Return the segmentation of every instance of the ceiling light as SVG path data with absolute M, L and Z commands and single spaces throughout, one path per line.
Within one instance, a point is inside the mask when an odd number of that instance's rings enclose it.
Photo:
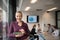
M 53 7 L 55 8 L 52 8 L 46 11 L 52 11 L 56 9 L 57 9 L 57 7 Z
M 38 1 L 36 0 L 31 0 L 31 3 L 36 3 Z
M 26 6 L 25 11 L 27 11 L 31 8 L 29 7 L 27 7 Z

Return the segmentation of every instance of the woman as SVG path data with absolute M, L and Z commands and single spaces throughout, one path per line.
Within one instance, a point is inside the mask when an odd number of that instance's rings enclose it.
M 36 34 L 36 25 L 34 24 L 32 29 L 30 33 L 31 35 L 29 36 L 35 37 L 31 40 L 34 40 L 34 38 L 38 38 L 36 39 L 39 40 L 39 39 L 38 35 L 34 35 Z
M 33 27 L 30 33 L 31 34 L 33 35 L 36 34 L 36 25 L 33 25 Z
M 16 38 L 16 40 L 23 40 L 27 39 L 28 35 L 29 37 L 29 32 L 28 25 L 22 21 L 22 13 L 23 12 L 19 11 L 17 12 L 16 12 L 15 16 L 16 20 L 17 21 L 15 21 L 10 24 L 9 33 L 9 37 L 11 38 Z M 14 39 L 10 39 L 12 40 Z

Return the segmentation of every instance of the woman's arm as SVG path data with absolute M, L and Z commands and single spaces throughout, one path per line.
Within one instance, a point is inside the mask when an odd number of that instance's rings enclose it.
M 25 27 L 24 28 L 25 32 L 23 37 L 24 39 L 28 37 L 30 35 L 30 31 L 27 24 L 24 24 Z
M 30 31 L 27 24 L 26 24 L 25 28 L 26 26 L 25 31 L 26 33 L 29 37 Z
M 14 37 L 16 36 L 12 33 L 14 32 L 13 25 L 13 21 L 10 25 L 10 26 L 8 30 L 8 36 L 10 37 Z

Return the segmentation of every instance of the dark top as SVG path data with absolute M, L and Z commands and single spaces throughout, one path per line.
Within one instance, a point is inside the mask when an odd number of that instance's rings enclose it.
M 17 32 L 19 32 L 20 29 L 24 29 L 26 33 L 22 36 L 18 38 L 20 39 L 18 40 L 23 40 L 27 38 L 29 36 L 29 32 L 28 25 L 26 23 L 22 22 L 22 26 L 20 27 L 19 28 L 18 22 L 15 21 L 11 23 L 8 31 L 9 31 L 8 36 L 11 37 L 15 37 L 15 34 L 12 33 Z
M 37 33 L 34 31 L 36 31 L 35 27 L 34 29 L 33 27 L 30 33 L 31 34 L 33 35 Z

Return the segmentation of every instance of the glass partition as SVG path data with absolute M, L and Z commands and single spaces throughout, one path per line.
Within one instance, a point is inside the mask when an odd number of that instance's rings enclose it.
M 9 24 L 8 20 L 9 16 L 9 0 L 0 0 L 0 40 L 7 40 L 8 36 L 7 38 L 7 31 Z

